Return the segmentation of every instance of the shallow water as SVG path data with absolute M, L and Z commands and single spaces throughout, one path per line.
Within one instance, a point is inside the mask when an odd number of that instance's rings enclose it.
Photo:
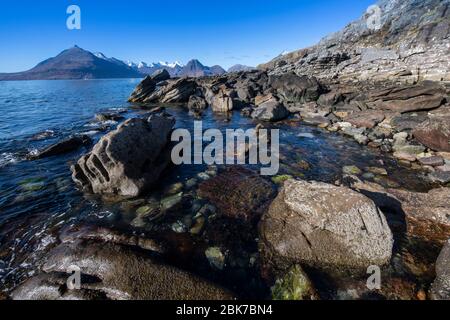
M 172 231 L 174 224 L 192 214 L 193 201 L 178 212 L 139 229 L 129 225 L 135 216 L 135 207 L 126 202 L 108 202 L 91 195 L 84 195 L 77 190 L 71 179 L 70 165 L 89 149 L 85 148 L 64 155 L 33 161 L 25 160 L 26 154 L 74 134 L 88 134 L 96 141 L 105 133 L 98 128 L 110 130 L 117 126 L 115 122 L 101 123 L 93 121 L 96 112 L 126 108 L 125 118 L 144 115 L 147 110 L 126 103 L 127 98 L 139 81 L 139 79 L 126 80 L 0 82 L 0 290 L 7 291 L 35 272 L 42 254 L 56 242 L 60 229 L 82 221 L 116 228 L 132 234 L 155 234 L 173 242 L 175 247 L 188 246 L 190 257 L 167 257 L 170 262 L 241 291 L 245 297 L 266 297 L 267 289 L 261 283 L 258 269 L 247 266 L 257 252 L 254 230 L 247 230 L 245 226 L 235 225 L 214 216 L 210 218 L 203 235 L 196 236 Z M 376 177 L 379 183 L 420 191 L 429 188 L 420 178 L 420 173 L 397 165 L 395 161 L 375 150 L 360 146 L 348 138 L 294 121 L 273 125 L 280 130 L 281 154 L 281 174 L 287 174 L 295 177 L 332 183 L 342 177 L 342 166 L 355 165 L 362 169 L 369 167 L 385 167 L 388 171 L 388 177 Z M 163 190 L 172 183 L 185 181 L 206 170 L 205 166 L 182 166 L 171 168 L 159 187 L 141 201 L 157 201 L 164 196 Z M 216 115 L 207 110 L 202 120 L 204 129 L 250 128 L 256 126 L 251 120 L 241 117 L 237 111 L 230 116 Z M 227 268 L 221 272 L 213 271 L 202 254 L 208 246 L 218 246 L 227 250 Z M 178 127 L 192 129 L 195 118 L 182 107 L 170 107 L 167 111 L 176 117 Z M 249 232 L 238 239 L 230 239 L 235 232 Z M 185 190 L 185 194 L 195 199 L 195 193 Z M 221 236 L 212 236 L 217 231 Z

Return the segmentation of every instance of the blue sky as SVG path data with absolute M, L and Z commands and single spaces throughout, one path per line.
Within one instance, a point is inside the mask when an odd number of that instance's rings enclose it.
M 339 30 L 351 21 L 356 19 L 376 0 L 227 0 L 223 1 L 187 0 L 129 0 L 125 1 L 81 0 L 1 0 L 0 5 L 0 72 L 11 72 L 27 70 L 46 58 L 54 56 L 64 49 L 77 45 L 91 51 L 101 51 L 106 55 L 125 60 L 152 62 L 162 60 L 171 62 L 177 60 L 185 63 L 192 58 L 196 58 L 206 65 L 219 64 L 226 68 L 236 64 L 256 65 L 269 60 L 285 50 L 289 51 L 302 48 L 313 44 L 329 33 Z M 68 30 L 66 26 L 66 8 L 72 4 L 80 5 L 82 17 L 82 30 Z

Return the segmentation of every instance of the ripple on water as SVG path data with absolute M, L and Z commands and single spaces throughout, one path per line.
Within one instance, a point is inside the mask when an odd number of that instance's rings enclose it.
M 6 152 L 0 154 L 0 168 L 6 167 L 6 166 L 17 163 L 21 159 L 16 155 L 12 153 Z

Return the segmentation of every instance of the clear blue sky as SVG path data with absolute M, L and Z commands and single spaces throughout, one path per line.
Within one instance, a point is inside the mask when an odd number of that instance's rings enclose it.
M 0 72 L 12 72 L 25 70 L 75 44 L 90 51 L 100 51 L 107 55 L 126 60 L 151 62 L 163 60 L 172 61 L 178 60 L 185 63 L 192 58 L 197 58 L 206 65 L 221 64 L 224 68 L 236 64 L 256 65 L 269 60 L 285 50 L 289 51 L 312 45 L 329 33 L 339 30 L 351 21 L 358 18 L 376 0 L 211 0 L 145 0 L 110 1 L 96 0 L 0 0 Z M 82 29 L 69 31 L 66 27 L 66 8 L 72 4 L 80 5 L 82 15 Z

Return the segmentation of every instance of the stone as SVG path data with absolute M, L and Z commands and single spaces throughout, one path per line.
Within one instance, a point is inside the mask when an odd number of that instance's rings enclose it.
M 169 80 L 171 77 L 169 73 L 166 69 L 162 69 L 155 71 L 151 76 L 152 80 L 156 82 L 157 83 L 159 83 L 163 81 Z
M 435 171 L 428 174 L 428 178 L 430 181 L 439 183 L 444 184 L 450 183 L 450 171 Z
M 362 173 L 361 169 L 360 169 L 356 166 L 345 166 L 342 168 L 342 172 L 345 174 L 352 175 L 358 175 Z
M 417 127 L 413 132 L 414 137 L 421 143 L 431 149 L 437 151 L 450 152 L 450 117 L 444 117 L 440 118 L 434 117 L 427 121 L 426 121 Z
M 307 76 L 299 76 L 294 73 L 288 73 L 278 76 L 270 76 L 269 82 L 272 88 L 275 89 L 282 100 L 288 103 L 303 102 L 317 101 L 324 90 L 316 78 Z
M 346 120 L 344 121 L 348 122 L 357 127 L 363 127 L 368 129 L 372 129 L 373 128 L 378 124 L 382 122 L 385 118 L 385 114 L 381 111 L 375 110 L 366 110 L 368 111 L 357 112 L 359 113 L 354 113 L 344 119 Z
M 124 118 L 121 114 L 117 113 L 98 113 L 100 114 L 96 114 L 95 118 L 96 120 L 101 122 L 108 121 L 119 121 L 124 119 Z
M 430 294 L 432 300 L 450 300 L 450 240 L 448 240 L 444 246 L 437 260 L 436 265 L 436 278 L 432 285 L 431 289 Z
M 433 157 L 429 157 L 419 158 L 418 160 L 422 165 L 433 166 L 433 167 L 440 166 L 444 165 L 444 160 L 442 157 L 436 156 L 431 156 Z
M 312 283 L 306 274 L 299 265 L 295 265 L 283 276 L 278 278 L 275 283 L 271 290 L 273 300 L 283 300 L 287 301 L 304 300 L 318 300 L 318 295 Z
M 180 192 L 180 193 L 164 198 L 161 201 L 161 207 L 162 211 L 168 211 L 174 208 L 180 204 L 182 202 L 183 198 L 183 192 Z
M 188 109 L 192 111 L 201 111 L 206 109 L 207 108 L 207 104 L 206 100 L 202 97 L 197 96 L 195 95 L 191 95 L 188 102 Z
M 256 173 L 248 169 L 238 166 L 232 166 L 213 178 L 200 184 L 198 194 L 203 198 L 208 200 L 218 208 L 220 213 L 231 218 L 247 221 L 257 221 L 269 203 L 276 195 L 275 186 L 269 181 L 263 178 Z
M 141 102 L 155 91 L 156 87 L 156 83 L 152 78 L 151 76 L 147 76 L 135 89 L 132 93 L 128 100 L 130 102 Z
M 75 265 L 81 269 L 83 276 L 89 276 L 97 281 L 81 282 L 81 290 L 76 290 L 76 294 L 83 294 L 84 299 L 92 299 L 92 296 L 99 296 L 103 299 L 120 300 L 211 300 L 234 299 L 233 294 L 218 286 L 187 272 L 165 264 L 147 254 L 136 251 L 129 247 L 120 246 L 109 243 L 94 243 L 90 241 L 76 241 L 72 243 L 65 243 L 53 249 L 47 256 L 42 268 L 43 273 L 39 276 L 30 279 L 16 289 L 12 294 L 14 300 L 76 299 L 70 291 L 64 290 L 69 268 Z M 63 273 L 63 281 L 58 281 L 54 278 Z
M 233 96 L 234 91 L 228 91 L 224 89 L 222 89 L 213 97 L 211 103 L 211 107 L 214 112 L 217 112 L 224 113 L 232 111 L 234 107 Z
M 374 174 L 379 175 L 387 176 L 388 174 L 387 170 L 385 168 L 375 167 L 370 167 L 366 168 L 367 171 Z
M 283 104 L 275 100 L 271 100 L 261 104 L 253 110 L 251 117 L 254 119 L 265 121 L 273 121 L 273 122 L 282 120 L 288 117 L 290 112 L 285 108 Z
M 73 179 L 80 188 L 100 194 L 112 194 L 129 197 L 136 197 L 146 191 L 157 182 L 170 160 L 170 151 L 169 147 L 170 137 L 174 123 L 174 119 L 161 115 L 153 115 L 147 120 L 135 118 L 127 120 L 116 129 L 100 139 L 91 152 L 82 157 L 71 169 Z
M 399 151 L 395 151 L 393 155 L 394 157 L 400 160 L 404 160 L 409 162 L 413 162 L 417 160 L 417 157 L 413 154 L 412 154 L 405 152 Z
M 33 160 L 59 155 L 74 151 L 83 146 L 89 146 L 92 142 L 91 138 L 85 135 L 81 136 L 76 136 L 68 138 L 64 140 L 51 145 L 35 153 L 30 153 L 27 157 L 28 159 Z
M 181 78 L 169 84 L 163 88 L 159 102 L 164 103 L 184 103 L 188 102 L 190 97 L 194 94 L 197 88 L 197 84 L 194 79 L 185 78 Z M 150 101 L 144 100 L 144 102 L 152 102 Z
M 225 266 L 225 256 L 222 252 L 220 248 L 216 247 L 210 247 L 205 251 L 205 255 L 209 262 L 210 262 L 211 266 L 219 270 L 223 270 Z
M 406 220 L 409 234 L 421 237 L 430 241 L 441 242 L 446 241 L 450 236 L 450 208 L 448 205 L 450 202 L 450 188 L 431 189 L 428 193 L 420 193 L 403 190 L 393 189 L 388 189 L 387 193 L 395 197 L 401 204 L 401 208 Z
M 339 267 L 366 270 L 369 265 L 377 265 L 381 266 L 389 262 L 391 257 L 393 244 L 393 237 L 383 214 L 372 201 L 365 196 L 345 187 L 337 187 L 326 183 L 288 180 L 260 222 L 260 248 L 262 257 L 264 261 L 280 269 L 293 264 L 307 265 L 314 267 Z

